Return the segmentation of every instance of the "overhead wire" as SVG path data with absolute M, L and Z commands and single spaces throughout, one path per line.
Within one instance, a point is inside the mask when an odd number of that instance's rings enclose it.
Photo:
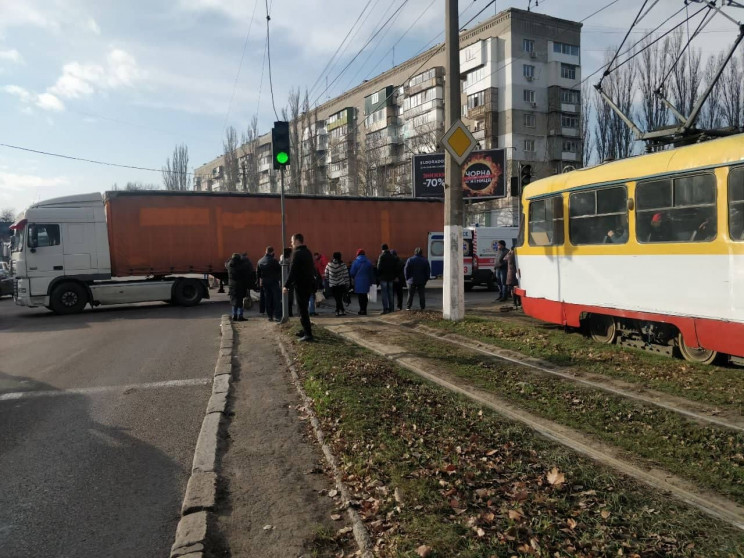
M 270 19 L 268 0 L 266 0 L 266 38 L 267 54 L 269 74 L 269 79 L 272 103 L 272 105 L 276 119 L 279 120 L 279 117 L 276 109 L 274 97 L 272 75 L 271 65 L 270 44 L 270 36 L 269 25 Z
M 231 96 L 223 125 L 223 130 L 227 128 L 227 124 L 231 110 L 232 105 L 235 95 L 239 78 L 242 68 L 244 58 L 248 43 L 257 6 L 259 0 L 255 0 L 251 17 L 246 35 L 238 68 L 235 79 Z
M 159 169 L 114 163 L 66 155 L 28 148 L 2 143 L 0 143 L 0 147 L 4 147 L 17 150 L 66 159 L 71 160 L 91 163 L 106 166 L 139 170 L 163 173 L 163 172 L 189 176 L 194 174 L 189 172 L 188 172 Z

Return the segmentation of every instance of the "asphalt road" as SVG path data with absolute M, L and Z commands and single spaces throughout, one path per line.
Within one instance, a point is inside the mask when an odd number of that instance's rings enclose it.
M 75 316 L 56 316 L 45 310 L 16 307 L 10 299 L 0 299 L 0 554 L 3 558 L 167 556 L 173 540 L 196 441 L 211 389 L 209 384 L 219 348 L 219 316 L 230 311 L 223 295 L 191 309 L 154 304 L 94 309 Z

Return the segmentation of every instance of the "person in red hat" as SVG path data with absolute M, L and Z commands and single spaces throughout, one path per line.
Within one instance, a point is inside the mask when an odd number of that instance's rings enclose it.
M 661 242 L 669 240 L 667 233 L 667 225 L 665 217 L 663 213 L 657 211 L 652 217 L 650 224 L 650 232 L 648 238 L 648 242 Z
M 364 250 L 360 248 L 356 253 L 356 257 L 351 267 L 350 274 L 354 281 L 354 291 L 358 297 L 360 309 L 358 315 L 367 315 L 368 293 L 374 281 L 374 267 L 369 259 L 367 258 Z

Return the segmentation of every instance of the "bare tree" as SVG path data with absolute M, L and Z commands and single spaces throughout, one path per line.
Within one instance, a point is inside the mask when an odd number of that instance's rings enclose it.
M 596 149 L 600 161 L 611 159 L 621 159 L 632 155 L 634 144 L 634 138 L 631 130 L 618 114 L 609 107 L 600 96 L 596 94 L 594 106 L 596 113 Z M 634 120 L 634 98 L 637 69 L 636 63 L 632 62 L 617 69 L 604 78 L 602 85 L 602 90 L 615 104 L 628 119 Z
M 722 82 L 719 78 L 714 84 L 710 94 L 703 105 L 697 123 L 698 128 L 709 130 L 721 128 L 721 108 L 722 100 L 721 98 Z M 719 54 L 718 58 L 710 55 L 707 61 L 703 77 L 703 84 L 706 89 L 716 77 L 717 70 L 723 62 L 724 58 L 724 54 Z
M 298 87 L 297 89 L 290 89 L 288 100 L 288 109 L 283 109 L 283 118 L 289 122 L 290 146 L 290 162 L 289 166 L 290 176 L 290 191 L 298 193 L 302 192 L 302 186 L 301 182 L 302 172 L 302 158 L 303 154 L 300 115 L 300 91 Z
M 246 131 L 242 136 L 242 142 L 240 150 L 242 154 L 240 161 L 240 169 L 244 191 L 245 190 L 252 193 L 258 193 L 259 187 L 258 154 L 257 156 L 259 135 L 258 132 L 258 118 L 254 115 Z
M 311 110 L 309 97 L 307 89 L 306 90 L 302 105 L 301 131 L 303 144 L 302 149 L 303 154 L 302 165 L 304 191 L 313 194 L 318 194 L 322 193 L 322 188 L 323 178 L 321 175 L 320 155 L 319 151 L 321 147 L 320 143 L 321 139 L 319 132 L 319 125 L 317 108 Z
M 741 48 L 739 57 L 733 56 L 724 71 L 721 77 L 721 107 L 722 125 L 730 127 L 739 128 L 744 124 L 744 97 L 742 94 L 742 83 L 744 83 L 744 75 L 742 70 L 744 67 L 744 48 Z
M 672 68 L 670 90 L 672 104 L 685 116 L 690 115 L 700 92 L 700 86 L 702 79 L 702 70 L 700 66 L 701 51 L 690 46 L 683 52 L 685 41 L 683 30 L 679 27 L 672 35 L 668 43 L 667 53 Z
M 188 169 L 189 159 L 187 146 L 183 144 L 175 146 L 172 158 L 167 158 L 165 166 L 162 169 L 163 181 L 166 190 L 186 191 L 190 189 L 190 185 Z
M 223 185 L 224 190 L 232 192 L 237 191 L 240 180 L 240 172 L 238 158 L 238 145 L 237 132 L 233 126 L 226 128 L 226 135 L 223 144 L 223 158 L 224 162 L 223 177 Z
M 640 84 L 641 102 L 641 112 L 642 122 L 640 127 L 646 131 L 657 130 L 668 123 L 668 109 L 659 96 L 654 93 L 661 84 L 669 68 L 669 59 L 665 54 L 667 50 L 668 40 L 648 46 L 654 39 L 651 35 L 646 40 L 646 49 L 641 52 L 638 68 L 638 76 Z
M 3 208 L 0 212 L 0 222 L 14 222 L 16 213 L 14 209 L 10 208 Z
M 429 122 L 415 126 L 412 120 L 409 127 L 411 132 L 405 141 L 405 146 L 412 154 L 427 153 L 431 153 L 441 151 L 439 147 L 439 139 L 443 132 L 443 126 L 437 126 L 435 123 Z
M 591 105 L 590 101 L 591 93 L 591 88 L 588 82 L 584 82 L 581 89 L 581 101 L 580 126 L 582 141 L 582 166 L 587 167 L 591 162 L 594 149 L 594 138 L 591 129 Z

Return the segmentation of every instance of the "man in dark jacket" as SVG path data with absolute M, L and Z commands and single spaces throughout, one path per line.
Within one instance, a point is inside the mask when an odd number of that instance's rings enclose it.
M 234 253 L 226 263 L 226 267 L 228 272 L 228 281 L 230 301 L 232 306 L 232 319 L 236 321 L 246 321 L 243 315 L 243 300 L 248 293 L 251 281 L 253 270 L 250 260 L 241 256 L 241 254 Z
M 397 309 L 402 311 L 403 299 L 403 289 L 406 282 L 404 272 L 404 268 L 405 262 L 398 256 L 397 251 L 393 249 L 390 253 L 396 258 L 396 277 L 394 281 L 394 290 L 397 300 Z
M 425 310 L 425 286 L 429 279 L 431 274 L 430 265 L 427 259 L 422 256 L 422 249 L 418 246 L 414 251 L 414 256 L 408 259 L 405 265 L 404 270 L 405 277 L 409 290 L 406 309 L 410 311 L 413 301 L 414 294 L 418 289 L 419 295 L 419 302 L 421 310 Z
M 273 247 L 268 246 L 264 256 L 258 261 L 257 268 L 257 277 L 261 288 L 265 296 L 265 309 L 269 321 L 280 321 L 282 316 L 281 299 L 281 266 L 275 258 Z
M 288 278 L 284 285 L 284 292 L 289 292 L 289 288 L 294 288 L 299 308 L 302 328 L 300 341 L 313 341 L 308 307 L 310 296 L 316 289 L 314 260 L 312 254 L 304 244 L 303 234 L 297 233 L 292 236 L 291 241 L 294 251 L 292 256 Z
M 382 313 L 385 314 L 393 311 L 394 307 L 394 283 L 397 273 L 396 258 L 389 250 L 387 244 L 382 244 L 381 248 L 382 252 L 378 258 L 377 267 L 377 273 L 381 288 L 383 311 Z
M 505 241 L 499 239 L 498 244 L 498 248 L 495 254 L 496 263 L 494 271 L 500 286 L 500 292 L 499 301 L 504 301 L 507 297 L 507 272 L 508 266 L 506 258 L 509 251 L 507 250 Z

